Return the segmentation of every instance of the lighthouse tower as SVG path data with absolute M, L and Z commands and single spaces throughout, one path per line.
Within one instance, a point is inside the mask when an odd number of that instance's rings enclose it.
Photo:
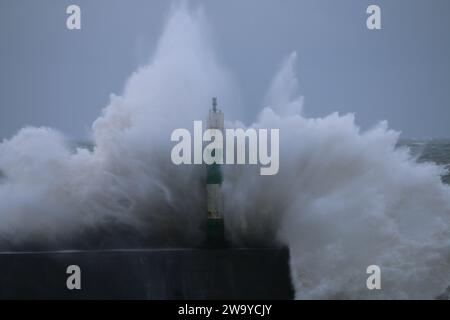
M 219 247 L 225 245 L 223 211 L 223 197 L 221 188 L 223 180 L 221 165 L 215 162 L 207 166 L 206 190 L 207 196 L 207 246 Z M 217 109 L 217 98 L 213 98 L 212 103 L 212 108 L 209 112 L 208 123 L 208 129 L 219 129 L 223 135 L 224 128 L 224 115 L 221 111 Z M 223 149 L 215 148 L 217 149 L 211 150 L 211 154 L 223 155 Z

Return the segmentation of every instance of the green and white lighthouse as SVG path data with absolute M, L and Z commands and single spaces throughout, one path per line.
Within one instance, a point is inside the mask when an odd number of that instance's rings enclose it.
M 223 178 L 221 164 L 214 162 L 214 163 L 207 165 L 206 189 L 207 207 L 207 246 L 218 247 L 225 246 L 226 243 L 225 238 L 223 212 L 223 203 L 222 186 Z M 217 109 L 217 98 L 213 98 L 212 104 L 212 108 L 209 112 L 208 123 L 208 129 L 215 129 L 220 130 L 223 135 L 224 127 L 224 115 L 221 111 Z M 223 149 L 217 148 L 211 150 L 211 154 L 219 155 L 223 155 Z

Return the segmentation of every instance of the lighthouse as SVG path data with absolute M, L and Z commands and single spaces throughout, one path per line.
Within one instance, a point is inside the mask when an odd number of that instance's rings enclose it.
M 207 165 L 206 186 L 207 212 L 207 246 L 220 247 L 225 245 L 223 209 L 223 203 L 222 186 L 223 178 L 221 165 L 214 162 L 214 163 Z M 215 129 L 220 130 L 223 135 L 224 127 L 224 114 L 217 107 L 217 98 L 212 98 L 212 108 L 209 112 L 208 121 L 207 123 L 208 129 Z M 223 155 L 223 149 L 219 148 L 215 148 L 214 150 L 210 150 L 211 154 Z

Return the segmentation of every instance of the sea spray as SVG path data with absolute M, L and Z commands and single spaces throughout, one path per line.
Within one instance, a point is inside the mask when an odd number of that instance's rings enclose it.
M 104 229 L 105 225 L 115 225 L 128 226 L 146 238 L 146 242 L 158 246 L 194 246 L 201 242 L 201 223 L 205 211 L 204 196 L 204 169 L 198 166 L 177 167 L 170 161 L 170 133 L 176 128 L 190 125 L 193 119 L 204 119 L 206 112 L 205 105 L 213 95 L 219 95 L 224 104 L 237 107 L 231 90 L 232 84 L 227 73 L 216 61 L 205 30 L 203 13 L 199 10 L 193 13 L 181 8 L 173 11 L 151 62 L 140 68 L 130 76 L 121 95 L 111 95 L 110 102 L 93 125 L 94 151 L 82 147 L 72 153 L 61 135 L 53 130 L 45 128 L 27 128 L 22 130 L 12 139 L 4 141 L 0 147 L 0 169 L 6 177 L 0 187 L 0 239 L 7 246 L 25 241 L 45 245 L 67 240 L 82 241 L 84 230 Z

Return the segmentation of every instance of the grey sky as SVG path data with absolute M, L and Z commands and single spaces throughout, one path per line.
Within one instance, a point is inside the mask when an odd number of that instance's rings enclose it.
M 305 115 L 310 116 L 323 116 L 335 111 L 342 113 L 355 112 L 357 123 L 366 129 L 380 120 L 388 120 L 391 128 L 402 131 L 405 137 L 450 137 L 450 0 L 397 0 L 393 1 L 335 0 L 255 0 L 199 1 L 188 1 L 193 6 L 200 3 L 204 8 L 216 39 L 219 58 L 232 72 L 240 87 L 248 110 L 246 122 L 252 120 L 259 107 L 269 83 L 284 57 L 294 49 L 298 54 L 297 72 L 305 100 Z M 165 0 L 71 0 L 0 0 L 0 138 L 10 137 L 24 125 L 51 126 L 74 138 L 85 138 L 92 122 L 108 102 L 110 92 L 120 93 L 126 79 L 137 67 L 147 61 L 154 50 L 170 8 L 170 2 Z M 82 11 L 82 31 L 68 31 L 65 26 L 66 16 L 65 9 L 70 4 L 79 4 Z M 382 11 L 382 31 L 369 31 L 366 27 L 366 9 L 369 4 L 378 4 Z

